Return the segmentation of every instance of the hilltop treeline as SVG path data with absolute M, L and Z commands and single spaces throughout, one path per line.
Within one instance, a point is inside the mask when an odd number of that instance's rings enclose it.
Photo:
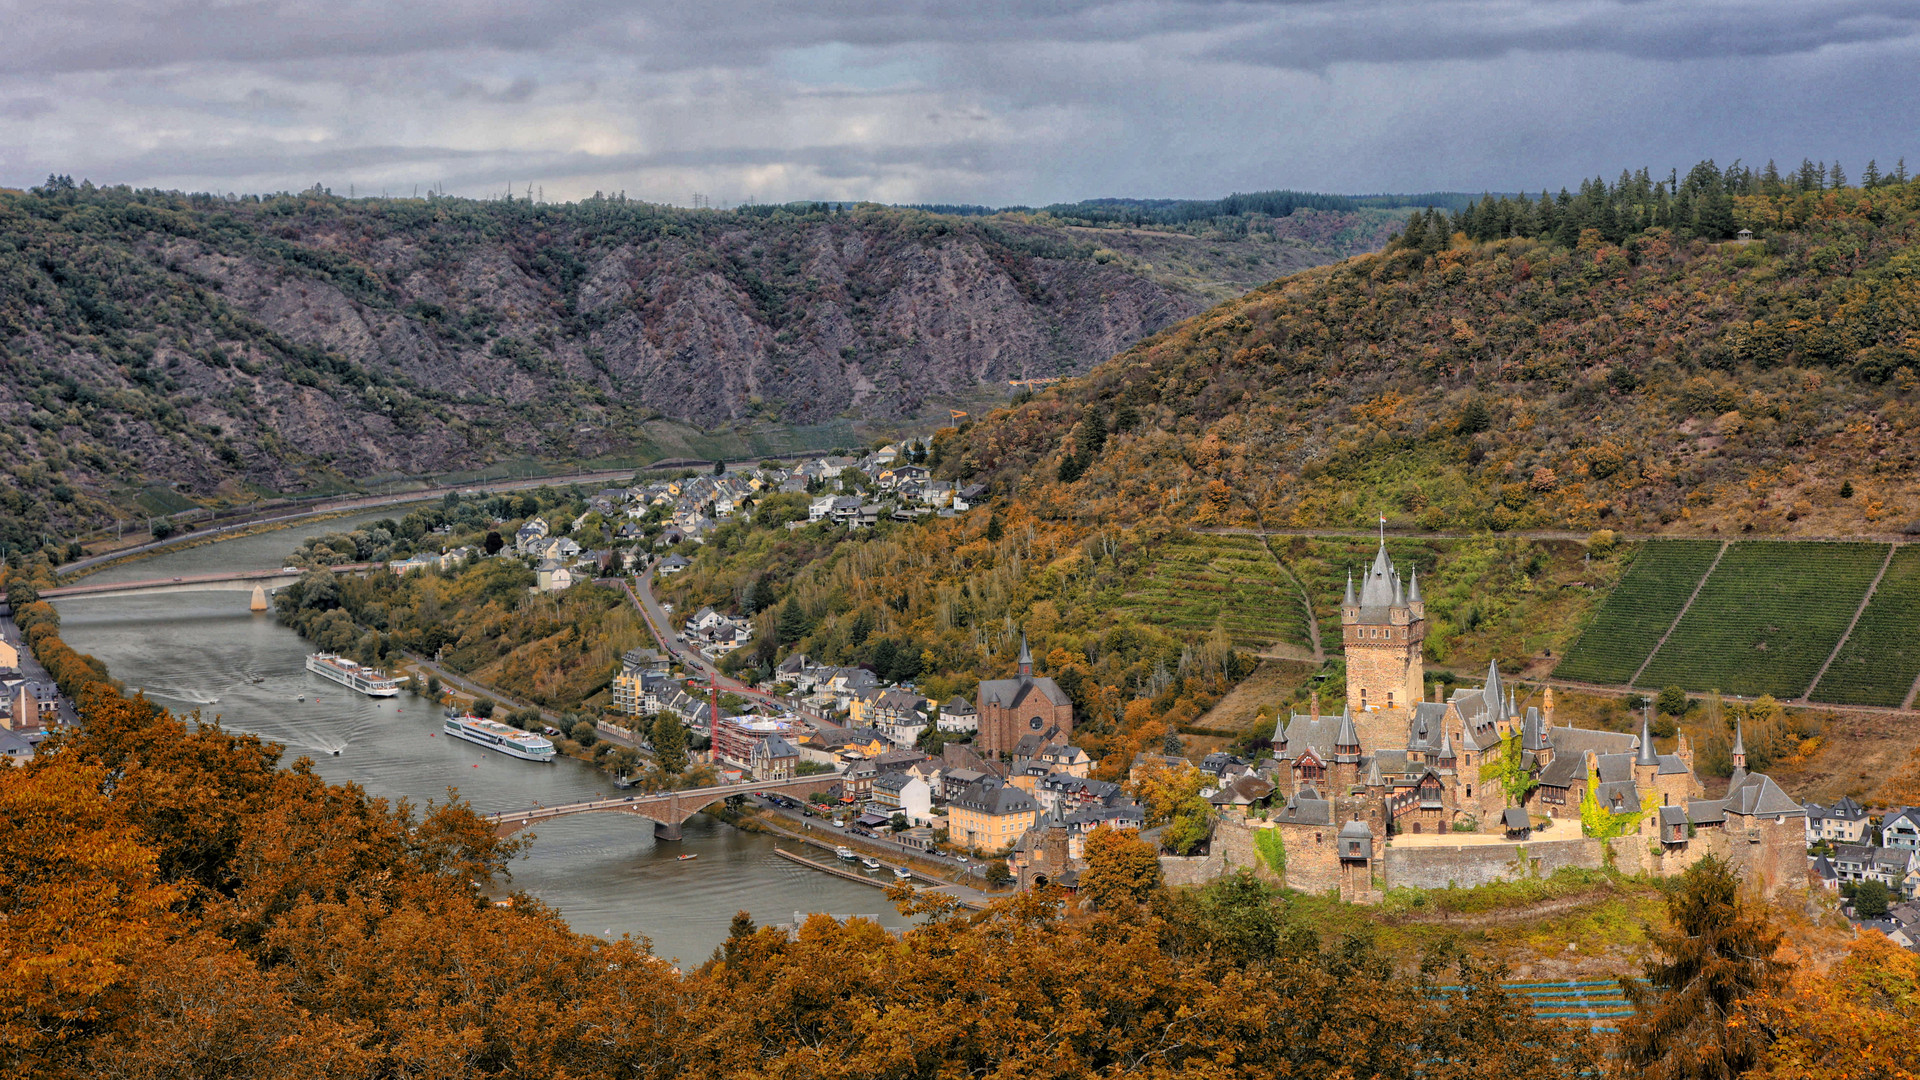
M 1432 211 L 1414 217 L 1399 244 L 1418 249 L 1459 233 L 1476 242 L 1521 237 L 1547 240 L 1564 247 L 1576 246 L 1584 229 L 1594 229 L 1604 241 L 1617 244 L 1650 229 L 1663 229 L 1680 238 L 1730 239 L 1743 224 L 1734 211 L 1737 197 L 1760 197 L 1775 200 L 1790 196 L 1810 200 L 1786 211 L 1796 225 L 1809 221 L 1816 211 L 1811 198 L 1823 192 L 1847 189 L 1847 180 L 1842 165 L 1804 160 L 1799 169 L 1783 175 L 1773 162 L 1758 170 L 1737 162 L 1723 170 L 1710 160 L 1695 165 L 1683 178 L 1676 169 L 1657 181 L 1646 168 L 1623 172 L 1611 185 L 1601 177 L 1583 181 L 1576 193 L 1563 188 L 1556 197 L 1543 190 L 1537 197 L 1485 195 L 1445 216 Z M 1870 160 L 1861 178 L 1860 189 L 1869 192 L 1885 187 L 1904 187 L 1909 179 L 1903 158 L 1885 174 Z M 1749 228 L 1760 222 L 1744 221 Z

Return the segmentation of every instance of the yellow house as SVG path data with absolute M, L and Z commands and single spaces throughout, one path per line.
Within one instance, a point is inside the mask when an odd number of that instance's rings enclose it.
M 996 852 L 1008 849 L 1034 825 L 1038 810 L 1037 804 L 1024 792 L 995 777 L 987 777 L 967 787 L 951 799 L 948 806 L 949 839 L 953 843 L 976 851 Z
M 17 669 L 19 665 L 19 651 L 14 645 L 3 638 L 0 638 L 0 668 L 12 668 Z

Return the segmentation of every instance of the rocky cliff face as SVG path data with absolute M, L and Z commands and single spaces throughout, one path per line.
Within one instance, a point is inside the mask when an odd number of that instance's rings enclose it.
M 0 388 L 0 413 L 14 420 L 15 488 L 65 488 L 68 499 L 32 502 L 43 520 L 87 517 L 90 498 L 110 499 L 156 479 L 202 495 L 233 485 L 297 491 L 326 476 L 350 478 L 475 467 L 503 457 L 646 454 L 648 421 L 676 420 L 698 429 L 945 417 L 944 406 L 1008 393 L 1006 380 L 1077 373 L 1227 294 L 1385 240 L 1388 218 L 1325 214 L 1310 230 L 1286 219 L 1230 236 L 1052 227 L 1020 218 L 963 219 L 869 207 L 687 212 L 608 200 L 558 207 L 453 200 L 352 202 L 317 195 L 236 201 L 113 190 L 0 195 L 0 335 L 11 372 Z

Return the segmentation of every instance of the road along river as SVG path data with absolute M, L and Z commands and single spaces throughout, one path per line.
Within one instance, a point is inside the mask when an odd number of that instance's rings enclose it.
M 513 759 L 441 734 L 438 707 L 409 695 L 383 701 L 367 698 L 304 671 L 309 645 L 268 614 L 250 614 L 242 591 L 74 599 L 59 601 L 64 637 L 75 649 L 102 658 L 116 677 L 168 708 L 216 716 L 230 729 L 252 732 L 286 746 L 286 761 L 305 754 L 328 781 L 357 783 L 375 796 L 423 803 L 445 799 L 449 785 L 483 813 L 573 802 L 615 792 L 607 775 L 569 758 L 543 765 Z M 513 883 L 558 908 L 577 931 L 603 936 L 646 935 L 659 955 L 688 964 L 701 962 L 724 940 L 732 914 L 744 908 L 762 923 L 790 921 L 796 911 L 877 915 L 885 926 L 903 925 L 879 890 L 812 871 L 775 856 L 771 840 L 698 816 L 686 822 L 683 841 L 655 843 L 648 822 L 625 814 L 586 814 L 543 823 L 527 854 L 512 866 Z M 139 580 L 219 571 L 276 568 L 303 537 L 347 530 L 387 514 L 375 513 L 199 546 L 114 566 L 82 581 Z

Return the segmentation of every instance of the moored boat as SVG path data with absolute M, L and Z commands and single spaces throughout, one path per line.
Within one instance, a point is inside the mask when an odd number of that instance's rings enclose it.
M 849 848 L 841 846 L 835 849 L 835 855 L 841 859 L 851 861 L 857 858 L 856 854 Z

